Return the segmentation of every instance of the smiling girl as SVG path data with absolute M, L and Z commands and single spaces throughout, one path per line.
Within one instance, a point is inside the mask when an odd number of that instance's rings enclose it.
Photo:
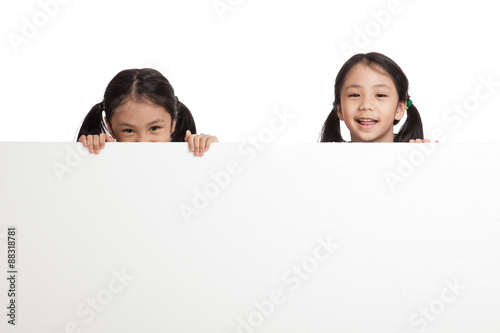
M 189 149 L 197 156 L 203 156 L 213 142 L 218 142 L 217 137 L 203 134 L 197 135 L 195 123 L 191 113 L 187 107 L 178 100 L 170 83 L 160 72 L 149 68 L 142 69 L 129 69 L 120 72 L 111 80 L 106 89 L 103 101 L 95 105 L 86 116 L 78 133 L 78 141 L 88 148 L 90 152 L 98 154 L 104 147 L 106 142 L 188 142 Z
M 406 76 L 399 66 L 392 60 L 383 54 L 373 52 L 365 54 L 358 54 L 350 58 L 343 66 L 337 76 L 335 83 L 335 99 L 332 110 L 323 126 L 321 134 L 321 142 L 345 142 L 341 135 L 340 120 L 344 121 L 350 132 L 352 142 L 429 142 L 429 140 L 423 140 L 423 128 L 420 116 L 417 109 L 413 104 L 408 93 L 409 84 Z M 397 134 L 393 134 L 393 126 L 399 123 L 403 116 L 407 110 L 407 119 Z

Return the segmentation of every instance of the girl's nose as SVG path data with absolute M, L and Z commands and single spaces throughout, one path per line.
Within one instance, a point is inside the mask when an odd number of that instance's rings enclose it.
M 370 98 L 364 98 L 361 103 L 359 109 L 362 111 L 373 111 L 373 104 Z

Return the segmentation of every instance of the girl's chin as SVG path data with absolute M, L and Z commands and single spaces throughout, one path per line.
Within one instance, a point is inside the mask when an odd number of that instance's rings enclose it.
M 378 136 L 372 135 L 354 135 L 354 137 L 351 133 L 351 141 L 349 142 L 358 143 L 379 143 L 390 142 L 394 142 L 394 137 L 391 133 L 391 136 L 386 138 Z

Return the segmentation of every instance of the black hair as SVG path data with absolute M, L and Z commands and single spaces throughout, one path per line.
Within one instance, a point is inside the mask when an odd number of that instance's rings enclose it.
M 192 115 L 189 109 L 175 97 L 173 88 L 167 79 L 159 71 L 149 68 L 141 69 L 129 69 L 119 72 L 109 83 L 105 91 L 103 101 L 94 105 L 85 118 L 78 133 L 77 140 L 83 135 L 106 133 L 107 127 L 102 115 L 103 110 L 110 125 L 115 109 L 129 98 L 133 97 L 139 101 L 146 99 L 154 104 L 164 108 L 176 123 L 174 131 L 171 136 L 171 142 L 184 142 L 185 132 L 189 130 L 196 135 L 196 126 Z
M 382 54 L 374 52 L 363 54 L 357 54 L 353 56 L 343 65 L 338 74 L 335 81 L 335 99 L 332 110 L 328 116 L 322 128 L 320 139 L 321 142 L 345 142 L 341 135 L 340 122 L 337 111 L 340 106 L 340 93 L 348 72 L 356 65 L 362 62 L 368 66 L 373 67 L 378 66 L 387 72 L 392 79 L 397 90 L 399 102 L 411 100 L 408 93 L 409 85 L 408 79 L 400 67 L 390 58 Z M 407 111 L 407 119 L 395 137 L 393 142 L 408 142 L 412 139 L 423 139 L 423 127 L 420 115 L 416 107 L 412 104 Z M 399 120 L 395 120 L 394 125 L 398 124 Z

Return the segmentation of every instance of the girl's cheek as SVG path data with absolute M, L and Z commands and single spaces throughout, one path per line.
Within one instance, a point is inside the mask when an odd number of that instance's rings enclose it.
M 120 135 L 116 137 L 116 141 L 119 142 L 127 142 L 131 141 L 130 138 L 125 137 L 127 136 L 120 136 Z

